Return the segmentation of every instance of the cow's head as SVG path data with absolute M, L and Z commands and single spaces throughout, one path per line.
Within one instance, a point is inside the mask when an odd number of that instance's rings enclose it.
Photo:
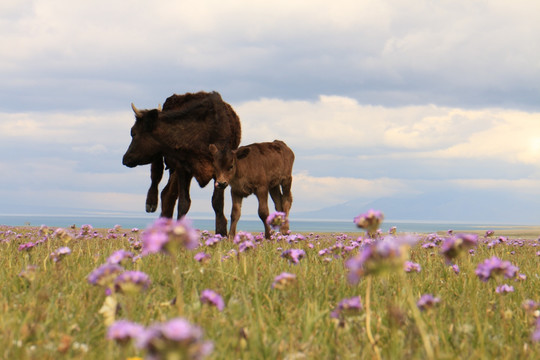
M 122 164 L 129 167 L 134 167 L 138 165 L 143 165 L 151 163 L 157 156 L 161 156 L 161 146 L 159 142 L 155 140 L 152 134 L 157 125 L 160 112 L 160 109 L 144 110 L 138 110 L 132 103 L 131 105 L 136 117 L 135 123 L 131 129 L 131 134 L 132 140 L 123 158 Z
M 237 164 L 237 160 L 246 157 L 251 149 L 244 147 L 237 150 L 219 150 L 215 144 L 209 145 L 209 150 L 212 155 L 215 178 L 215 187 L 222 188 L 226 188 L 236 174 Z

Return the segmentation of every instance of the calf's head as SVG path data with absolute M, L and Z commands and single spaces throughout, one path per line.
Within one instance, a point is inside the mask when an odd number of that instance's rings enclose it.
M 129 167 L 134 167 L 138 165 L 150 164 L 157 156 L 161 156 L 161 147 L 160 143 L 156 141 L 152 134 L 155 128 L 161 111 L 157 109 L 149 110 L 138 110 L 132 103 L 132 108 L 135 114 L 136 121 L 131 130 L 131 134 L 132 140 L 123 158 L 122 164 Z
M 243 147 L 237 150 L 219 150 L 215 144 L 209 144 L 209 150 L 212 155 L 215 178 L 215 187 L 222 188 L 226 188 L 235 177 L 237 172 L 237 162 L 248 155 L 250 150 L 249 148 Z

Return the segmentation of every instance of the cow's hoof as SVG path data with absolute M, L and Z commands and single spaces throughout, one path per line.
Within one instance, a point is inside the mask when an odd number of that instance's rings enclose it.
M 146 212 L 149 213 L 154 213 L 157 209 L 157 205 L 153 204 L 146 204 Z

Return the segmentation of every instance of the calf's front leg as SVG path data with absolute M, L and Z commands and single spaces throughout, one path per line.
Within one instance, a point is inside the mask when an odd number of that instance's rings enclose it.
M 265 238 L 268 239 L 270 238 L 270 227 L 266 222 L 267 219 L 269 215 L 268 202 L 268 189 L 261 189 L 257 191 L 256 195 L 258 199 L 258 214 L 264 225 L 265 231 Z
M 232 202 L 231 219 L 231 223 L 230 227 L 229 236 L 232 240 L 236 234 L 237 224 L 241 215 L 241 210 L 243 198 L 242 196 L 236 195 L 231 191 Z

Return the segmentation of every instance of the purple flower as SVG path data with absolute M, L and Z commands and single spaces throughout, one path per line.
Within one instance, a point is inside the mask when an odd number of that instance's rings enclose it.
M 298 264 L 300 260 L 306 256 L 305 251 L 301 249 L 288 249 L 284 251 L 283 251 L 281 255 L 281 257 L 288 259 L 290 261 L 295 264 Z
M 447 237 L 443 242 L 440 249 L 441 253 L 445 257 L 447 261 L 450 261 L 458 256 L 461 252 L 477 245 L 478 236 L 474 234 L 457 234 L 459 235 Z
M 456 264 L 452 265 L 451 267 L 454 272 L 454 273 L 458 274 L 460 273 L 460 269 L 458 265 Z
M 274 230 L 278 230 L 279 229 L 283 226 L 289 223 L 286 214 L 283 212 L 274 212 L 268 216 L 266 220 L 266 224 L 267 224 L 273 228 Z
M 87 278 L 88 282 L 93 285 L 97 285 L 102 286 L 107 288 L 111 288 L 113 284 L 115 279 L 118 275 L 124 271 L 122 267 L 116 264 L 104 264 L 99 267 L 89 274 Z
M 330 315 L 333 318 L 339 319 L 349 315 L 358 314 L 363 308 L 361 301 L 360 296 L 356 296 L 351 298 L 346 298 L 342 300 L 338 303 L 338 306 L 334 309 Z
M 212 256 L 204 252 L 200 252 L 196 254 L 195 253 L 194 259 L 199 262 L 202 263 L 204 263 L 210 260 Z
M 423 311 L 433 307 L 440 302 L 440 298 L 436 297 L 435 297 L 431 294 L 425 294 L 420 297 L 420 298 L 417 303 L 417 307 L 421 310 Z
M 376 232 L 383 220 L 384 216 L 382 212 L 377 210 L 370 209 L 365 214 L 361 214 L 354 218 L 354 222 L 357 226 L 357 227 L 365 229 L 370 236 L 376 233 Z
M 421 271 L 421 267 L 420 264 L 409 261 L 405 261 L 404 266 L 404 268 L 405 272 L 409 272 L 407 273 L 414 271 L 419 272 Z
M 61 260 L 64 256 L 71 254 L 71 249 L 68 247 L 61 247 L 57 249 L 57 250 L 50 254 L 50 258 L 55 262 L 57 262 Z
M 254 237 L 251 233 L 242 231 L 240 231 L 234 236 L 233 243 L 238 244 L 242 242 L 248 241 L 253 242 L 255 241 Z
M 21 244 L 18 248 L 19 251 L 23 251 L 26 250 L 26 251 L 30 250 L 35 247 L 36 244 L 32 242 L 28 242 L 28 243 Z
M 114 252 L 114 253 L 110 255 L 106 262 L 110 264 L 120 264 L 123 262 L 127 259 L 131 259 L 135 256 L 130 252 L 123 249 L 121 249 Z
M 250 249 L 254 249 L 255 248 L 255 244 L 254 242 L 250 240 L 248 240 L 241 242 L 239 245 L 239 252 L 241 253 L 246 251 Z
M 289 273 L 285 272 L 282 272 L 281 274 L 275 277 L 271 287 L 277 289 L 281 290 L 288 286 L 296 281 L 296 275 L 294 274 Z
M 540 342 L 540 317 L 536 319 L 536 322 L 535 329 L 532 335 L 532 341 L 536 342 Z
M 139 271 L 125 271 L 116 277 L 114 281 L 115 288 L 117 292 L 124 293 L 137 293 L 148 288 L 151 282 L 149 277 L 146 273 Z
M 508 284 L 504 284 L 502 285 L 497 287 L 496 289 L 496 293 L 503 294 L 511 292 L 514 292 L 514 287 L 512 286 L 506 285 Z
M 209 289 L 206 289 L 202 291 L 200 298 L 201 303 L 215 306 L 219 311 L 223 311 L 225 304 L 223 299 L 219 294 L 214 291 Z
M 166 218 L 159 218 L 142 234 L 143 242 L 143 246 L 142 255 L 144 256 L 153 253 L 161 252 L 168 253 L 174 253 L 182 248 L 191 249 L 198 247 L 199 243 L 199 236 L 196 230 L 191 227 L 191 222 L 184 217 L 177 221 Z
M 217 234 L 213 236 L 212 236 L 205 240 L 205 245 L 210 247 L 215 245 L 224 239 L 223 238 L 221 235 Z
M 175 318 L 164 323 L 156 323 L 147 328 L 142 335 L 138 337 L 138 347 L 147 351 L 149 358 L 156 359 L 201 359 L 210 354 L 213 350 L 213 346 L 211 342 L 203 341 L 203 333 L 200 327 L 194 325 L 182 318 Z
M 513 265 L 508 261 L 503 261 L 495 256 L 491 258 L 484 260 L 484 262 L 480 263 L 475 271 L 476 275 L 484 282 L 488 281 L 492 276 L 497 276 L 501 275 L 508 279 L 513 278 L 517 275 L 519 268 Z
M 494 235 L 494 230 L 487 230 L 485 234 L 485 237 L 490 237 Z
M 144 332 L 144 328 L 142 325 L 126 320 L 118 320 L 109 327 L 107 331 L 107 339 L 115 341 L 123 345 L 127 344 L 130 340 L 138 338 Z
M 377 274 L 389 270 L 395 270 L 403 266 L 404 260 L 404 254 L 403 247 L 407 246 L 413 241 L 417 241 L 413 238 L 405 237 L 400 238 L 386 237 L 385 239 L 376 241 L 365 245 L 360 253 L 354 257 L 349 259 L 345 262 L 345 266 L 349 269 L 348 279 L 351 284 L 356 284 L 363 275 Z

